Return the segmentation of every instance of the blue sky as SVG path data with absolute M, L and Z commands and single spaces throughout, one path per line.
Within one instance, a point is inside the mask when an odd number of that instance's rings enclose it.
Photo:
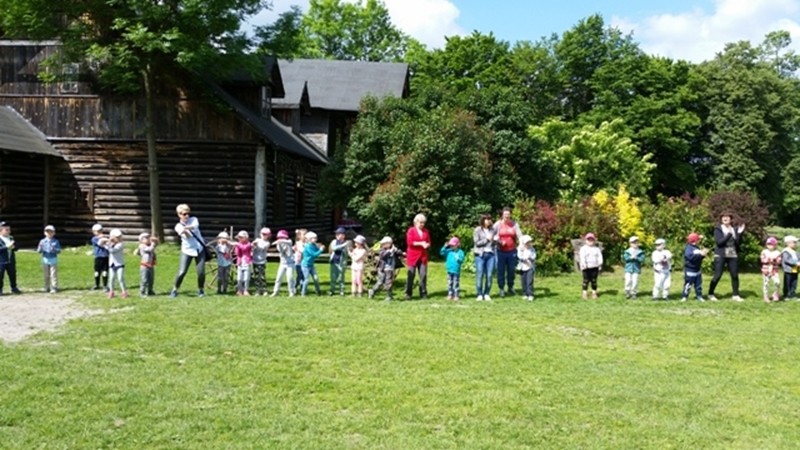
M 493 32 L 496 37 L 513 43 L 520 40 L 537 40 L 541 37 L 555 33 L 560 34 L 571 28 L 581 19 L 596 13 L 601 14 L 608 25 L 615 26 L 626 32 L 632 32 L 636 41 L 648 53 L 696 62 L 711 58 L 724 48 L 725 43 L 743 40 L 760 43 L 766 33 L 779 29 L 790 31 L 794 40 L 792 48 L 800 52 L 800 0 L 555 0 L 383 0 L 396 26 L 432 48 L 443 47 L 446 36 L 470 34 L 474 29 L 484 33 Z M 270 23 L 281 12 L 295 4 L 306 10 L 309 0 L 273 0 L 273 8 L 255 17 L 251 22 L 257 24 Z

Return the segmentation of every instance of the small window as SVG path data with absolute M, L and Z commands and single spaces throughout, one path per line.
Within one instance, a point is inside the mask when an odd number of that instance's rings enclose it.
M 78 93 L 78 83 L 80 66 L 76 63 L 71 63 L 67 64 L 63 64 L 62 69 L 60 87 L 60 92 L 66 94 L 72 93 L 74 94 Z
M 298 219 L 304 219 L 306 212 L 306 201 L 305 182 L 303 174 L 298 174 L 296 179 L 295 194 L 295 209 L 296 207 L 295 216 Z
M 70 204 L 71 209 L 74 211 L 83 211 L 94 212 L 94 186 L 92 185 L 82 188 L 76 184 L 73 186 Z

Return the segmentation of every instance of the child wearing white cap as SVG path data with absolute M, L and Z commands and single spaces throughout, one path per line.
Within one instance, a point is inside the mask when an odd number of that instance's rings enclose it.
M 217 236 L 214 246 L 217 262 L 217 294 L 227 294 L 230 278 L 230 272 L 233 262 L 233 247 L 229 242 L 230 237 L 228 233 L 222 230 Z
M 37 247 L 37 252 L 42 255 L 42 263 L 44 278 L 44 292 L 56 293 L 58 290 L 58 255 L 61 251 L 61 246 L 59 241 L 55 237 L 55 228 L 51 225 L 47 225 L 44 229 L 44 233 L 45 237 L 40 241 Z
M 642 265 L 645 261 L 645 253 L 639 247 L 639 240 L 637 236 L 631 236 L 629 239 L 629 247 L 623 252 L 624 272 L 624 289 L 626 299 L 635 299 L 638 292 L 638 283 Z
M 259 237 L 253 241 L 252 246 L 253 266 L 251 278 L 257 295 L 266 295 L 267 285 L 266 273 L 267 263 L 267 257 L 271 242 L 272 233 L 270 228 L 264 227 L 259 231 Z
M 92 236 L 91 241 L 93 247 L 94 265 L 94 280 L 95 284 L 92 290 L 99 290 L 101 287 L 101 280 L 103 290 L 108 292 L 108 278 L 109 256 L 108 251 L 104 246 L 100 244 L 101 240 L 106 238 L 103 232 L 103 227 L 100 223 L 96 223 L 92 227 L 93 238 Z
M 596 237 L 594 233 L 587 233 L 584 237 L 584 242 L 579 251 L 579 265 L 583 275 L 582 288 L 582 297 L 584 300 L 588 298 L 587 288 L 591 285 L 592 291 L 592 298 L 597 300 L 597 279 L 601 268 L 603 264 L 603 258 L 601 250 L 597 245 Z
M 518 267 L 522 284 L 523 298 L 528 301 L 534 301 L 534 280 L 537 255 L 536 251 L 532 244 L 532 236 L 525 234 L 520 239 L 520 244 L 517 250 Z
M 112 298 L 116 295 L 114 291 L 115 279 L 118 283 L 120 288 L 122 298 L 127 298 L 128 294 L 124 278 L 124 243 L 122 237 L 122 233 L 120 229 L 112 229 L 109 234 L 109 238 L 105 242 L 105 246 L 109 252 L 109 273 L 110 277 L 109 284 L 108 298 Z
M 771 301 L 779 301 L 780 280 L 779 275 L 781 263 L 781 251 L 777 249 L 778 240 L 774 237 L 768 237 L 765 243 L 766 247 L 763 249 L 760 255 L 762 279 L 763 283 L 763 299 L 767 304 Z M 769 293 L 769 285 L 772 284 L 774 292 L 770 298 Z
M 134 253 L 140 257 L 140 284 L 139 289 L 141 297 L 146 297 L 150 295 L 156 295 L 154 289 L 154 268 L 156 264 L 156 255 L 155 250 L 158 240 L 156 237 L 152 237 L 149 233 L 144 232 L 139 235 L 139 244 Z
M 308 284 L 310 280 L 314 281 L 315 290 L 317 295 L 321 295 L 318 275 L 314 264 L 317 257 L 319 257 L 323 251 L 324 245 L 317 243 L 318 238 L 316 233 L 310 231 L 305 234 L 306 242 L 303 251 L 301 267 L 304 278 L 301 287 L 301 295 L 305 297 L 307 290 Z
M 269 296 L 274 297 L 278 295 L 280 288 L 282 279 L 286 278 L 288 292 L 290 297 L 294 296 L 296 291 L 294 280 L 294 251 L 293 244 L 289 237 L 288 231 L 282 229 L 277 232 L 277 238 L 273 243 L 277 250 L 280 261 L 275 280 L 273 291 Z
M 666 242 L 664 239 L 660 238 L 655 241 L 656 248 L 651 257 L 654 273 L 654 285 L 652 294 L 653 300 L 657 300 L 662 299 L 667 300 L 671 283 L 671 275 L 673 254 L 669 250 L 665 248 Z
M 781 263 L 784 274 L 783 285 L 783 294 L 784 300 L 791 300 L 796 298 L 796 294 L 798 275 L 798 266 L 800 263 L 796 249 L 798 238 L 791 235 L 789 235 L 783 238 L 786 245 L 781 254 Z
M 377 280 L 373 288 L 369 288 L 368 295 L 371 300 L 377 292 L 382 288 L 386 291 L 386 301 L 393 301 L 393 296 L 392 289 L 395 276 L 395 271 L 397 267 L 397 257 L 404 255 L 393 243 L 393 238 L 386 236 L 380 240 L 381 249 L 378 256 L 377 275 Z

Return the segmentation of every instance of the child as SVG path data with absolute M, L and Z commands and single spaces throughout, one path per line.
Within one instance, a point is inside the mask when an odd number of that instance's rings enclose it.
M 351 268 L 351 295 L 361 297 L 363 293 L 363 276 L 364 266 L 367 256 L 367 250 L 365 246 L 366 240 L 364 236 L 358 234 L 354 240 L 355 248 L 348 253 L 352 261 Z
M 277 249 L 280 261 L 273 291 L 271 297 L 277 296 L 280 288 L 281 280 L 285 275 L 290 298 L 295 295 L 295 287 L 293 278 L 294 270 L 294 251 L 292 243 L 286 230 L 278 230 L 277 239 L 274 243 Z
M 370 299 L 374 298 L 375 293 L 382 287 L 386 292 L 386 301 L 393 301 L 392 289 L 397 261 L 397 257 L 402 256 L 402 252 L 393 245 L 393 241 L 391 237 L 386 236 L 380 240 L 381 248 L 377 267 L 378 273 L 378 278 L 373 288 L 369 289 L 368 294 Z
M 523 298 L 528 301 L 534 301 L 534 284 L 535 266 L 537 255 L 536 251 L 532 245 L 532 237 L 529 235 L 523 235 L 520 240 L 520 244 L 517 249 L 518 267 L 520 271 L 523 293 Z
M 294 258 L 295 262 L 295 290 L 300 289 L 304 279 L 302 271 L 302 258 L 305 245 L 305 235 L 308 231 L 302 228 L 295 230 Z
M 301 291 L 301 295 L 305 297 L 307 290 L 307 286 L 310 280 L 313 279 L 315 287 L 316 293 L 319 297 L 321 293 L 319 282 L 319 278 L 314 265 L 316 258 L 323 252 L 324 246 L 317 243 L 317 237 L 316 233 L 308 231 L 305 235 L 306 243 L 303 250 L 301 265 L 302 267 L 303 279 Z
M 93 238 L 92 236 L 91 241 L 93 247 L 94 265 L 94 280 L 95 284 L 92 290 L 99 290 L 101 287 L 101 279 L 102 281 L 102 288 L 106 293 L 108 290 L 108 280 L 109 254 L 107 249 L 102 245 L 100 245 L 100 241 L 106 239 L 106 237 L 103 233 L 103 227 L 100 223 L 96 223 L 92 227 Z
M 237 295 L 242 296 L 249 296 L 249 286 L 251 265 L 253 260 L 253 247 L 249 239 L 249 235 L 246 231 L 242 230 L 237 233 L 238 241 L 235 246 L 234 251 L 237 263 Z
M 108 295 L 109 300 L 114 297 L 114 279 L 118 282 L 121 292 L 121 298 L 127 298 L 128 294 L 124 279 L 124 244 L 121 230 L 117 229 L 112 229 L 109 234 L 109 238 L 105 242 L 105 246 L 109 253 L 109 271 L 110 281 Z
M 656 248 L 651 257 L 653 264 L 654 275 L 653 300 L 658 300 L 659 298 L 668 299 L 668 292 L 671 285 L 671 280 L 672 260 L 673 256 L 671 252 L 665 248 L 666 241 L 660 238 L 655 241 Z
M 794 236 L 790 235 L 783 238 L 786 245 L 781 255 L 782 267 L 784 273 L 783 296 L 785 300 L 792 300 L 796 298 L 796 294 L 798 275 L 798 266 L 800 262 L 796 251 L 796 247 L 798 239 Z
M 598 299 L 597 288 L 597 280 L 600 269 L 603 263 L 603 258 L 601 250 L 596 245 L 596 236 L 592 233 L 587 233 L 584 238 L 584 244 L 579 251 L 579 265 L 583 275 L 582 290 L 582 297 L 584 300 L 588 298 L 587 293 L 587 288 L 591 283 L 592 291 L 592 299 Z
M 683 287 L 681 302 L 685 302 L 687 300 L 692 287 L 694 285 L 696 299 L 701 302 L 705 301 L 702 294 L 702 263 L 704 258 L 708 253 L 708 249 L 701 249 L 697 246 L 701 239 L 700 235 L 694 232 L 687 235 L 687 244 L 684 251 L 684 289 Z
M 158 242 L 157 238 L 151 236 L 147 232 L 139 234 L 139 244 L 135 252 L 140 258 L 140 297 L 146 297 L 149 295 L 155 295 L 154 288 L 154 267 L 156 264 L 156 259 L 155 248 Z
M 346 240 L 346 230 L 342 227 L 335 229 L 335 239 L 329 244 L 330 260 L 330 290 L 329 295 L 333 297 L 338 289 L 340 297 L 344 295 L 344 275 L 347 265 L 347 249 L 350 244 Z
M 0 295 L 3 295 L 4 272 L 8 273 L 11 291 L 14 294 L 20 294 L 21 292 L 18 288 L 17 284 L 16 269 L 16 250 L 14 238 L 11 235 L 11 227 L 5 222 L 0 222 Z
M 780 284 L 779 271 L 781 264 L 781 259 L 782 252 L 776 248 L 778 242 L 775 237 L 769 237 L 766 241 L 766 248 L 762 250 L 760 255 L 761 265 L 761 271 L 763 280 L 763 298 L 766 303 L 770 303 L 769 288 L 770 280 L 775 288 L 771 300 L 776 302 L 780 300 L 779 293 Z
M 233 247 L 229 242 L 230 237 L 228 233 L 223 231 L 218 234 L 214 247 L 216 255 L 218 271 L 217 272 L 217 294 L 227 294 L 229 284 L 231 267 L 233 263 Z
M 639 249 L 639 240 L 637 236 L 633 236 L 629 238 L 629 248 L 625 250 L 623 254 L 624 270 L 624 290 L 626 299 L 635 299 L 638 292 L 638 286 L 639 276 L 641 272 L 641 267 L 645 260 L 645 255 L 643 251 Z
M 463 264 L 465 257 L 463 250 L 460 249 L 460 241 L 457 237 L 453 237 L 440 249 L 440 255 L 446 258 L 446 267 L 448 278 L 448 300 L 456 301 L 460 301 L 460 279 L 461 265 Z
M 266 277 L 267 254 L 270 246 L 271 232 L 269 228 L 265 227 L 260 230 L 260 237 L 252 242 L 253 248 L 252 252 L 253 260 L 253 271 L 252 278 L 258 295 L 266 295 L 267 284 Z
M 42 261 L 44 277 L 44 292 L 48 292 L 52 294 L 57 293 L 58 289 L 58 271 L 57 269 L 58 255 L 61 251 L 61 246 L 59 241 L 55 237 L 55 228 L 51 225 L 47 225 L 44 230 L 45 237 L 39 243 L 36 251 L 42 255 Z

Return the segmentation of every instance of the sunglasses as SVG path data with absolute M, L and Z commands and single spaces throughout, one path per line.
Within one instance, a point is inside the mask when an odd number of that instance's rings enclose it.
M 181 216 L 188 216 L 189 214 L 189 212 L 182 212 L 178 214 Z

